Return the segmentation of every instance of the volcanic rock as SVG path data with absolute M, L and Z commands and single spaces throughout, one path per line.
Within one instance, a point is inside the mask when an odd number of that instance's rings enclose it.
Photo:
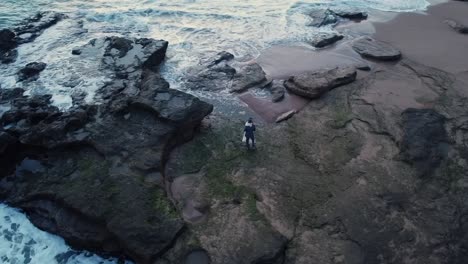
M 329 9 L 317 9 L 319 10 L 314 10 L 308 13 L 308 16 L 312 18 L 314 20 L 308 24 L 308 26 L 319 27 L 326 26 L 324 25 L 336 24 L 338 21 L 338 19 L 334 12 L 333 12 Z
M 30 80 L 28 81 L 35 80 L 39 77 L 39 73 L 45 69 L 47 65 L 46 63 L 40 62 L 33 62 L 28 64 L 18 72 L 18 80 L 21 81 Z

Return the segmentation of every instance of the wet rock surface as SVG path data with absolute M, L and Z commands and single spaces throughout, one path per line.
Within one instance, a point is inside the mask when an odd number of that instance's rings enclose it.
M 399 60 L 402 56 L 399 50 L 386 43 L 367 37 L 364 37 L 354 41 L 352 45 L 353 49 L 362 56 L 368 58 L 384 61 L 392 61 Z
M 289 78 L 284 84 L 289 91 L 298 95 L 313 99 L 317 98 L 321 96 L 325 93 L 337 87 L 353 82 L 356 78 L 356 70 L 352 67 L 340 67 L 335 69 L 312 72 L 305 73 Z
M 463 84 L 451 74 L 404 59 L 395 65 L 384 65 L 360 78 L 329 91 L 326 96 L 319 97 L 285 123 L 257 125 L 258 152 L 254 153 L 243 151 L 237 131 L 244 124 L 218 116 L 211 116 L 209 126 L 203 127 L 198 137 L 174 151 L 168 163 L 166 175 L 176 182 L 184 182 L 182 190 L 192 190 L 176 201 L 177 208 L 184 208 L 188 204 L 203 204 L 203 220 L 193 224 L 193 236 L 197 237 L 197 245 L 206 250 L 213 263 L 305 263 L 377 263 L 382 260 L 391 263 L 404 263 L 407 258 L 423 263 L 462 263 L 466 257 L 464 249 L 468 241 L 463 223 L 464 213 L 467 209 L 465 188 L 468 175 L 465 173 L 467 153 L 465 121 L 467 99 L 463 91 Z M 176 259 L 177 249 L 167 252 L 168 261 Z M 433 237 L 418 241 L 417 237 Z M 221 237 L 230 237 L 228 244 Z
M 343 18 L 354 20 L 364 20 L 368 18 L 368 14 L 366 12 L 355 10 L 347 10 L 343 9 L 339 10 L 335 9 L 331 11 L 336 15 Z
M 329 9 L 325 9 L 319 10 L 321 9 L 317 10 L 314 10 L 308 13 L 308 16 L 312 18 L 312 22 L 311 22 L 307 25 L 315 27 L 320 27 L 328 25 L 333 25 L 337 23 L 338 21 L 336 14 Z
M 0 63 L 10 63 L 15 61 L 17 56 L 16 48 L 20 45 L 26 43 L 34 41 L 38 36 L 42 34 L 44 30 L 54 25 L 66 17 L 64 14 L 53 12 L 39 12 L 33 17 L 26 19 L 17 26 L 13 28 L 9 29 L 4 29 L 0 30 Z
M 311 45 L 317 48 L 322 48 L 333 44 L 344 38 L 344 36 L 337 33 L 320 33 L 322 34 L 318 34 L 310 41 Z
M 167 82 L 158 75 L 157 68 L 164 58 L 168 42 L 148 39 L 128 39 L 113 37 L 91 41 L 84 49 L 81 56 L 88 54 L 102 54 L 102 68 L 114 74 L 113 85 L 106 85 L 98 92 L 104 99 L 100 105 L 76 105 L 64 113 L 50 104 L 51 95 L 24 97 L 21 90 L 2 90 L 2 101 L 10 103 L 11 108 L 1 116 L 2 160 L 2 178 L 0 182 L 0 196 L 8 203 L 23 209 L 28 213 L 32 222 L 41 228 L 64 237 L 72 246 L 107 254 L 119 255 L 123 254 L 139 263 L 152 263 L 156 257 L 164 253 L 184 230 L 184 224 L 167 197 L 165 187 L 151 182 L 140 180 L 148 174 L 162 172 L 169 151 L 177 145 L 190 139 L 203 118 L 213 110 L 212 106 L 192 96 L 170 88 Z M 26 158 L 33 158 L 42 164 L 45 170 L 15 172 L 15 164 Z
M 267 88 L 271 94 L 272 98 L 272 102 L 279 102 L 283 100 L 285 96 L 286 91 L 283 80 L 273 80 L 271 83 L 266 86 L 266 90 Z
M 230 92 L 243 92 L 254 87 L 261 87 L 267 84 L 266 74 L 265 73 L 260 65 L 256 63 L 240 64 L 236 62 L 232 54 L 224 51 L 219 53 L 203 62 L 200 65 L 189 70 L 184 79 L 184 88 L 192 90 L 217 91 L 226 90 Z
M 40 62 L 33 62 L 28 64 L 18 72 L 18 80 L 20 81 L 31 80 L 35 80 L 39 77 L 39 73 L 45 69 L 47 65 L 46 63 Z

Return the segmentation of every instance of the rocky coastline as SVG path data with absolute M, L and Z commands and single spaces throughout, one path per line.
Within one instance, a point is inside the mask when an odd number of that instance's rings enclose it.
M 186 91 L 172 89 L 159 71 L 171 44 L 163 40 L 114 36 L 94 39 L 69 51 L 78 59 L 99 55 L 100 68 L 112 78 L 96 92 L 96 103 L 86 103 L 85 94 L 74 95 L 72 108 L 62 110 L 52 105 L 50 95 L 25 96 L 22 88 L 0 87 L 0 106 L 8 106 L 0 115 L 0 200 L 23 210 L 37 227 L 63 237 L 72 247 L 145 264 L 188 263 L 259 264 L 358 263 L 465 263 L 468 258 L 468 70 L 466 31 L 468 6 L 463 0 L 429 7 L 427 18 L 417 14 L 402 14 L 389 22 L 375 25 L 376 33 L 352 39 L 342 36 L 368 18 L 368 14 L 351 10 L 320 10 L 313 13 L 313 28 L 333 24 L 338 33 L 313 40 L 318 51 L 283 48 L 289 56 L 303 57 L 306 62 L 295 61 L 289 72 L 272 72 L 279 58 L 262 59 L 239 65 L 234 54 L 223 51 L 192 70 L 185 76 Z M 246 151 L 240 141 L 243 121 L 228 116 L 188 92 L 201 90 L 216 93 L 225 91 L 245 102 L 258 120 L 258 152 Z M 67 16 L 47 11 L 25 21 L 16 28 L 0 30 L 0 62 L 7 64 L 15 60 L 19 46 L 32 40 Z M 443 52 L 450 58 L 457 56 L 456 68 L 440 57 L 439 42 L 415 53 L 415 45 L 424 45 L 423 40 L 412 39 L 400 23 L 404 20 L 407 28 L 422 26 L 420 20 L 437 25 L 421 33 L 431 37 L 444 36 L 452 40 Z M 46 62 L 29 62 L 18 74 L 18 82 L 33 82 L 47 66 Z M 341 56 L 326 67 L 312 59 L 332 52 Z M 256 90 L 266 91 L 269 98 L 256 98 Z M 409 37 L 402 39 L 389 33 L 394 31 Z M 267 56 L 282 55 L 276 49 Z

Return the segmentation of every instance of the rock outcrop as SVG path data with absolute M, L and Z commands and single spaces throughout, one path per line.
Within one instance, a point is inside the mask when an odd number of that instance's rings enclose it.
M 355 40 L 352 44 L 352 48 L 363 57 L 377 60 L 386 61 L 392 61 L 399 60 L 402 56 L 399 50 L 386 43 L 367 37 L 365 37 Z
M 352 67 L 339 67 L 329 70 L 325 70 L 305 73 L 289 78 L 284 84 L 287 89 L 293 93 L 302 96 L 312 99 L 318 98 L 330 90 L 343 85 L 351 83 L 355 80 L 357 75 L 356 70 Z
M 333 25 L 337 23 L 338 19 L 334 12 L 333 12 L 329 9 L 318 9 L 312 11 L 308 13 L 308 16 L 312 18 L 312 22 L 309 23 L 308 26 L 319 27 L 325 26 L 328 25 Z
M 284 81 L 280 80 L 273 80 L 266 86 L 265 86 L 269 91 L 271 94 L 272 98 L 272 102 L 279 102 L 283 100 L 285 96 L 286 91 L 284 85 Z
M 203 215 L 203 220 L 192 225 L 192 239 L 196 247 L 203 248 L 214 263 L 292 263 L 296 264 L 321 263 L 404 263 L 408 258 L 418 263 L 464 263 L 467 257 L 468 233 L 465 223 L 468 210 L 467 197 L 467 110 L 468 100 L 464 82 L 451 74 L 407 60 L 403 60 L 394 64 L 382 64 L 377 71 L 373 71 L 315 100 L 286 122 L 278 124 L 258 124 L 259 153 L 246 152 L 239 142 L 238 128 L 244 124 L 215 115 L 194 140 L 176 149 L 168 163 L 166 177 L 174 178 L 179 192 L 176 203 L 179 209 L 193 203 Z M 183 256 L 182 241 L 165 255 L 166 263 L 177 263 Z M 220 237 L 230 237 L 228 243 Z
M 17 26 L 13 28 L 9 29 L 4 29 L 0 30 L 0 63 L 10 63 L 15 61 L 17 56 L 16 48 L 20 45 L 26 43 L 34 41 L 37 37 L 43 33 L 43 31 L 59 22 L 61 20 L 65 18 L 66 16 L 60 13 L 52 12 L 39 12 L 33 17 L 26 19 Z
M 149 39 L 130 39 L 111 37 L 92 41 L 82 49 L 82 56 L 94 49 L 102 49 L 102 69 L 114 73 L 113 85 L 108 84 L 99 91 L 103 99 L 100 105 L 76 105 L 64 113 L 50 104 L 50 96 L 24 97 L 20 91 L 7 93 L 1 99 L 11 101 L 11 109 L 2 115 L 0 132 L 2 142 L 1 167 L 0 196 L 8 203 L 25 210 L 33 223 L 43 229 L 62 236 L 72 246 L 105 254 L 124 255 L 140 263 L 151 263 L 171 246 L 184 230 L 184 224 L 167 197 L 164 180 L 158 182 L 145 179 L 156 173 L 162 173 L 168 154 L 173 147 L 190 139 L 203 118 L 213 110 L 212 106 L 192 96 L 170 88 L 167 82 L 158 75 L 157 68 L 164 58 L 168 42 Z M 43 169 L 38 170 L 22 169 L 25 160 L 31 160 Z
M 39 73 L 43 71 L 46 68 L 47 64 L 42 62 L 33 62 L 28 64 L 18 72 L 18 79 L 19 81 L 23 81 L 27 80 L 30 81 L 35 80 L 39 77 Z
M 333 33 L 320 33 L 315 36 L 314 37 L 311 41 L 311 45 L 317 48 L 322 48 L 333 44 L 344 38 L 344 36 L 340 34 L 331 32 Z

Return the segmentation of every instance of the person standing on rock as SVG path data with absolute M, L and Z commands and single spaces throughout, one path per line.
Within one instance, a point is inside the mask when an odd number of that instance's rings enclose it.
M 244 135 L 247 148 L 250 149 L 255 149 L 255 140 L 254 133 L 256 129 L 255 124 L 254 126 L 253 119 L 251 118 L 249 118 L 245 125 L 244 131 Z M 253 142 L 252 143 L 252 148 L 250 145 L 249 141 Z

